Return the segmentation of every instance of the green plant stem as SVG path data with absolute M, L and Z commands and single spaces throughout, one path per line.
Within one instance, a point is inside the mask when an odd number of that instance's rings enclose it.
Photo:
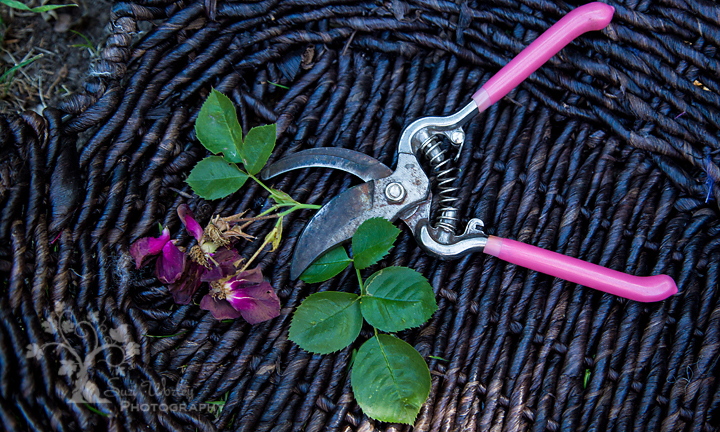
M 274 195 L 273 191 L 268 187 L 261 181 L 256 177 L 253 175 L 249 173 L 247 173 L 252 179 L 267 191 L 272 195 Z
M 316 210 L 321 208 L 322 206 L 318 205 L 308 204 L 304 204 L 293 200 L 293 203 L 289 203 L 275 204 L 271 208 L 260 214 L 260 216 L 265 215 L 282 207 L 293 207 L 288 211 L 282 213 L 281 216 L 287 215 L 293 211 L 303 209 L 312 209 Z M 252 174 L 248 173 L 248 176 L 252 179 L 267 191 L 268 191 L 274 198 L 275 194 L 272 189 L 268 187 L 260 180 Z
M 359 269 L 355 268 L 360 288 L 361 296 L 365 295 L 365 289 L 364 284 L 362 279 L 361 274 Z
M 317 210 L 317 209 L 321 208 L 321 206 L 309 204 L 301 204 L 297 204 L 292 206 L 290 209 L 280 213 L 280 217 L 286 216 L 287 215 L 297 210 L 304 209 L 313 209 Z
M 260 218 L 263 217 L 276 210 L 277 210 L 277 206 L 273 205 L 272 207 L 265 211 L 261 213 L 256 217 Z M 277 215 L 272 215 L 272 217 L 277 217 Z
M 277 204 L 273 206 L 278 208 L 283 207 L 292 207 L 295 209 L 319 209 L 322 207 L 321 205 L 305 204 L 297 202 L 293 203 Z
M 259 220 L 259 218 L 265 217 L 266 219 L 278 217 L 283 217 L 297 210 L 304 209 L 312 209 L 316 210 L 322 207 L 319 205 L 295 203 L 293 204 L 276 204 L 261 213 L 255 218 L 248 218 L 248 220 Z M 271 213 L 278 210 L 284 207 L 291 207 L 290 209 L 283 212 L 268 216 Z
M 262 244 L 256 251 L 252 257 L 244 264 L 240 271 L 240 273 L 244 272 L 264 248 L 268 244 L 270 243 L 271 239 L 270 239 L 266 237 Z

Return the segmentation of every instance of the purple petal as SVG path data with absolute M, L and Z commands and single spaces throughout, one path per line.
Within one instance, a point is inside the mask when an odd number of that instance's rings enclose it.
M 176 283 L 169 286 L 169 290 L 177 304 L 188 304 L 190 303 L 195 292 L 201 283 L 201 277 L 205 268 L 187 259 L 184 274 Z
M 234 263 L 239 261 L 241 258 L 237 251 L 233 249 L 222 248 L 217 250 L 212 256 L 213 260 L 219 264 L 216 266 L 210 261 L 212 268 L 204 273 L 201 280 L 204 282 L 208 282 L 220 280 L 236 273 L 238 269 Z
M 244 319 L 251 324 L 255 324 L 261 322 L 277 317 L 280 311 L 280 302 L 271 285 L 265 281 L 261 283 L 250 287 L 243 288 L 233 291 L 226 298 L 232 307 L 240 311 Z
M 230 290 L 235 290 L 240 289 L 263 282 L 263 276 L 259 267 L 257 267 L 251 270 L 245 271 L 235 276 L 227 282 L 230 284 Z
M 227 300 L 218 300 L 208 294 L 204 296 L 200 303 L 200 308 L 211 312 L 214 318 L 218 320 L 229 319 L 235 319 L 241 316 L 241 313 L 233 308 Z
M 163 248 L 170 238 L 170 233 L 168 228 L 164 228 L 160 237 L 156 238 L 148 237 L 141 238 L 134 242 L 129 251 L 131 255 L 135 260 L 137 270 L 141 267 L 143 262 L 147 257 L 159 254 L 163 249 Z
M 204 233 L 203 229 L 195 219 L 193 213 L 186 204 L 181 204 L 177 210 L 178 215 L 186 229 L 194 236 L 196 240 L 200 243 Z
M 162 249 L 162 254 L 158 259 L 156 265 L 156 277 L 165 284 L 171 284 L 177 281 L 182 276 L 186 263 L 186 255 L 177 247 L 173 241 L 168 241 Z

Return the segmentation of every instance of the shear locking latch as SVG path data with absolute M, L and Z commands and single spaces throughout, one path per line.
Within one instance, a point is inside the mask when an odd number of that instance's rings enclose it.
M 457 259 L 470 253 L 483 251 L 487 243 L 488 237 L 483 231 L 484 223 L 479 219 L 471 219 L 468 224 L 465 231 L 462 235 L 456 235 L 441 228 L 432 227 L 427 219 L 418 223 L 415 233 L 416 240 L 427 253 L 435 257 L 445 260 L 450 260 Z

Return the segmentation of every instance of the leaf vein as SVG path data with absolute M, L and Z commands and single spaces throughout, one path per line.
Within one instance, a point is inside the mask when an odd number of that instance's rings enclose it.
M 405 304 L 408 303 L 413 304 L 418 303 L 422 303 L 422 300 L 418 299 L 419 300 L 412 300 L 394 299 L 383 297 L 374 296 L 371 294 L 367 294 L 370 296 L 376 299 L 383 300 L 384 302 L 395 303 Z
M 376 336 L 381 352 L 385 361 L 386 366 L 393 381 L 397 395 L 404 404 L 405 406 L 408 403 L 407 398 L 403 397 L 400 391 L 400 387 L 394 374 L 393 370 L 390 366 L 390 363 L 382 344 L 378 336 Z
M 298 332 L 298 336 L 304 335 L 318 325 L 330 319 L 335 317 L 340 314 L 344 311 L 351 307 L 354 303 L 358 302 L 360 298 L 358 297 L 341 309 L 340 309 L 333 314 L 329 315 L 322 319 L 319 319 L 317 324 L 313 327 L 309 327 L 299 333 Z

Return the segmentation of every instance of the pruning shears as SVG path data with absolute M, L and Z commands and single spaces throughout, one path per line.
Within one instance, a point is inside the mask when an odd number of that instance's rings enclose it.
M 472 252 L 483 252 L 511 263 L 618 296 L 642 302 L 661 301 L 678 292 L 675 282 L 667 275 L 641 277 L 627 274 L 520 242 L 485 234 L 483 220 L 470 219 L 463 233 L 458 233 L 459 211 L 454 205 L 458 199 L 455 195 L 453 159 L 448 156 L 448 149 L 454 147 L 459 156 L 465 140 L 463 125 L 477 113 L 482 112 L 503 97 L 576 37 L 588 31 L 604 29 L 612 19 L 614 8 L 603 3 L 595 2 L 574 9 L 539 37 L 481 87 L 466 106 L 456 113 L 446 117 L 425 117 L 416 120 L 404 129 L 399 140 L 397 164 L 395 171 L 375 159 L 357 151 L 330 147 L 305 150 L 286 157 L 267 167 L 262 173 L 262 178 L 267 179 L 295 169 L 318 167 L 339 169 L 357 176 L 365 182 L 343 192 L 323 206 L 308 223 L 297 242 L 291 266 L 291 277 L 295 279 L 324 252 L 349 239 L 361 223 L 371 218 L 380 217 L 393 221 L 400 219 L 410 228 L 420 246 L 428 253 L 441 259 L 456 259 Z M 418 156 L 422 157 L 432 169 L 439 205 L 434 224 L 430 215 L 433 197 L 430 179 L 421 165 Z

